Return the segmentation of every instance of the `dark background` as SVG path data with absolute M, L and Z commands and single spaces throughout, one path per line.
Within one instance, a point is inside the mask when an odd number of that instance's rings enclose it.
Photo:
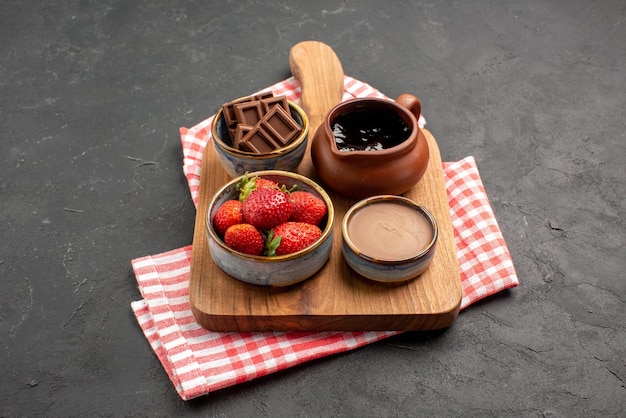
M 622 416 L 626 407 L 626 292 L 624 239 L 626 136 L 626 4 L 623 0 L 422 2 L 414 1 L 98 1 L 0 1 L 0 416 L 322 416 Z M 289 77 L 288 52 L 295 43 L 309 39 L 324 41 L 335 50 L 347 74 L 368 83 L 392 98 L 406 92 L 420 96 L 429 130 L 436 136 L 445 162 L 474 155 L 522 285 L 464 310 L 453 326 L 441 333 L 408 333 L 357 350 L 313 362 L 186 402 L 180 400 L 134 318 L 129 303 L 140 298 L 129 260 L 191 244 L 195 213 L 181 168 L 180 126 L 190 127 L 214 113 L 221 104 Z

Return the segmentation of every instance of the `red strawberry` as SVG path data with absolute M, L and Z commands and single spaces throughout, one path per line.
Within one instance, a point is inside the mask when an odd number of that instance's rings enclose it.
M 244 224 L 239 224 L 233 225 L 226 230 L 224 237 L 224 241 L 226 245 L 234 250 L 247 254 L 254 255 L 261 255 L 265 247 L 265 240 L 261 232 L 251 225 L 243 223 Z
M 295 191 L 290 194 L 290 197 L 293 208 L 292 214 L 289 220 L 296 222 L 306 222 L 314 225 L 318 225 L 327 212 L 327 208 L 323 200 L 310 192 L 302 191 Z
M 243 202 L 246 200 L 249 195 L 252 191 L 260 188 L 281 189 L 276 182 L 266 179 L 261 178 L 257 176 L 248 179 L 248 173 L 246 172 L 243 176 L 241 181 L 236 185 L 236 191 L 239 191 L 239 200 Z
M 279 243 L 275 250 L 275 255 L 283 255 L 293 253 L 301 250 L 309 246 L 321 237 L 322 233 L 321 229 L 315 225 L 302 222 L 286 222 L 274 228 L 273 233 L 274 239 L 280 239 Z
M 237 200 L 228 200 L 219 207 L 215 213 L 213 220 L 213 225 L 218 234 L 223 237 L 227 229 L 233 225 L 243 223 L 242 203 Z
M 280 188 L 277 183 L 271 180 L 266 179 L 259 177 L 257 177 L 255 182 L 256 186 L 257 189 L 261 188 L 280 189 Z
M 260 229 L 270 229 L 288 220 L 292 212 L 292 207 L 287 193 L 277 189 L 260 188 L 252 191 L 244 202 L 242 208 L 244 221 L 251 224 Z

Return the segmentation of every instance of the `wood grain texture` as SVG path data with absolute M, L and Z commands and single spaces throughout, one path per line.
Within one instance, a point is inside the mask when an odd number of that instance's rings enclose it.
M 329 191 L 336 211 L 333 249 L 329 261 L 317 274 L 301 283 L 283 288 L 260 287 L 241 282 L 228 276 L 217 267 L 209 254 L 205 218 L 209 203 L 214 193 L 230 179 L 219 163 L 210 142 L 204 151 L 199 198 L 194 233 L 190 279 L 190 305 L 196 319 L 205 328 L 216 331 L 295 331 L 364 330 L 428 330 L 444 328 L 450 325 L 458 315 L 461 299 L 461 283 L 440 153 L 435 139 L 429 131 L 423 130 L 430 149 L 429 165 L 423 179 L 404 195 L 429 208 L 440 226 L 436 254 L 428 270 L 415 280 L 399 284 L 386 284 L 370 281 L 354 273 L 344 261 L 341 252 L 341 222 L 346 211 L 356 201 L 344 198 Z
M 322 123 L 325 116 L 335 106 L 341 102 L 344 88 L 344 75 L 343 68 L 339 59 L 333 50 L 327 45 L 318 41 L 303 41 L 293 46 L 290 51 L 289 62 L 292 73 L 299 82 L 301 87 L 301 100 L 300 104 L 305 111 L 309 120 L 309 140 L 312 141 L 317 130 Z M 313 176 L 315 172 L 310 157 L 310 152 L 307 151 L 298 171 L 309 177 Z M 310 151 L 310 141 L 308 147 Z

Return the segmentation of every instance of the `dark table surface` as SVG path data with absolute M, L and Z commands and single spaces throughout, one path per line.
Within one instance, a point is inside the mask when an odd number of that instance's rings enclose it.
M 626 201 L 626 3 L 621 0 L 481 2 L 270 1 L 189 2 L 181 1 L 6 1 L 0 3 L 0 317 L 0 416 L 175 416 L 621 416 L 626 408 L 626 279 L 624 210 Z M 195 213 L 181 168 L 180 126 L 190 127 L 214 113 L 221 104 L 289 77 L 288 52 L 295 43 L 309 39 L 324 41 L 336 50 L 346 74 L 367 82 L 392 98 L 406 91 L 420 96 L 429 128 L 437 139 L 445 162 L 474 155 L 522 285 L 464 310 L 451 328 L 439 333 L 408 333 L 343 354 L 325 358 L 186 402 L 179 398 L 137 324 L 128 304 L 140 298 L 129 260 L 191 244 Z

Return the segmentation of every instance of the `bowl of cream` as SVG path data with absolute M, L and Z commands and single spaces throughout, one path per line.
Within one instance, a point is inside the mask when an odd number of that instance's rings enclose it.
M 352 206 L 345 214 L 342 224 L 342 254 L 348 265 L 357 273 L 366 278 L 381 282 L 401 282 L 416 278 L 428 268 L 435 254 L 438 231 L 437 221 L 429 210 L 412 200 L 402 196 L 390 195 L 378 195 L 361 200 Z

